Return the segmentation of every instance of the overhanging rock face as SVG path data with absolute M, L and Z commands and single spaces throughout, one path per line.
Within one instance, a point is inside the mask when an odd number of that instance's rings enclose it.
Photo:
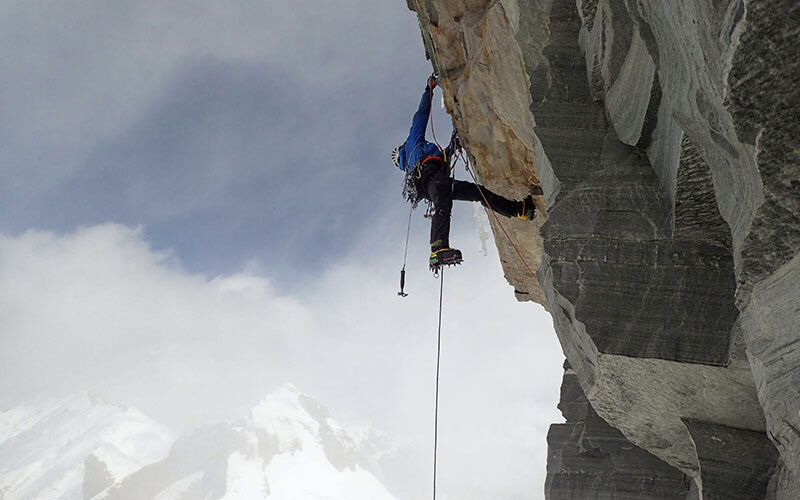
M 555 1 L 550 16 L 551 41 L 531 74 L 535 130 L 561 187 L 561 194 L 548 207 L 548 220 L 541 232 L 547 259 L 546 279 L 552 283 L 552 303 L 569 302 L 559 307 L 571 322 L 580 322 L 600 353 L 645 358 L 655 358 L 720 366 L 728 363 L 732 329 L 737 313 L 734 303 L 735 284 L 729 234 L 712 235 L 680 226 L 703 225 L 706 221 L 687 215 L 673 222 L 671 202 L 663 193 L 651 162 L 641 149 L 622 143 L 613 127 L 606 120 L 603 104 L 592 101 L 583 56 L 578 43 L 581 21 L 573 1 Z M 697 179 L 686 180 L 708 206 L 706 196 L 714 198 L 707 166 L 699 165 Z M 712 209 L 701 215 L 713 222 L 723 223 L 712 202 Z
M 695 498 L 792 498 L 800 498 L 800 190 L 800 4 L 792 0 L 690 0 L 678 3 L 656 0 L 408 0 L 418 14 L 426 49 L 441 77 L 447 105 L 482 182 L 513 199 L 535 191 L 539 214 L 535 223 L 503 222 L 537 276 L 532 277 L 497 227 L 494 232 L 506 275 L 521 299 L 537 300 L 551 312 L 563 350 L 594 412 L 630 441 L 692 479 Z

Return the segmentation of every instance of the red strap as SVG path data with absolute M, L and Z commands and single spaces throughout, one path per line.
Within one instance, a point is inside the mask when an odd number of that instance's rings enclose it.
M 443 162 L 442 158 L 438 156 L 429 156 L 424 159 L 423 159 L 421 163 L 424 164 L 430 160 L 438 160 L 439 162 Z

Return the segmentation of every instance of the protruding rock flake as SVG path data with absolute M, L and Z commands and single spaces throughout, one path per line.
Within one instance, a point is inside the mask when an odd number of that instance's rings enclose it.
M 547 498 L 733 498 L 797 498 L 800 493 L 800 329 L 800 4 L 790 0 L 739 0 L 670 2 L 659 0 L 408 0 L 418 16 L 428 56 L 441 76 L 447 108 L 482 181 L 501 194 L 516 198 L 535 187 L 539 215 L 534 225 L 507 224 L 507 230 L 537 274 L 533 280 L 494 221 L 492 226 L 505 274 L 520 300 L 533 300 L 547 307 L 570 367 L 570 387 L 586 398 L 586 418 L 554 427 L 547 490 Z M 587 446 L 592 440 L 588 427 L 648 454 L 648 466 L 632 472 L 613 458 L 622 445 L 611 444 L 597 457 Z

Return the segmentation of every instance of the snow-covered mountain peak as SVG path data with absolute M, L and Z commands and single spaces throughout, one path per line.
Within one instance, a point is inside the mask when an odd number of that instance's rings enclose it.
M 340 469 L 354 466 L 358 452 L 354 442 L 334 419 L 330 417 L 328 409 L 312 397 L 301 393 L 293 386 L 289 385 L 268 394 L 250 413 L 250 423 L 255 428 L 265 431 L 278 442 L 278 452 L 283 453 L 321 446 L 331 462 Z
M 131 500 L 135 499 L 190 500 L 198 498 L 292 500 L 359 500 L 389 500 L 393 498 L 381 484 L 361 449 L 373 449 L 366 439 L 359 439 L 360 446 L 331 417 L 325 407 L 313 398 L 287 386 L 268 395 L 241 421 L 235 424 L 216 424 L 202 427 L 174 441 L 166 430 L 135 409 L 104 402 L 88 392 L 60 400 L 41 398 L 0 414 L 0 499 L 34 499 Z
M 278 452 L 291 452 L 301 448 L 319 432 L 320 422 L 304 409 L 300 402 L 301 395 L 292 387 L 285 387 L 266 396 L 250 413 L 250 423 L 254 428 L 264 430 L 278 440 Z
M 96 500 L 112 500 L 140 498 L 156 498 L 160 500 L 185 500 L 199 498 L 291 500 L 359 500 L 388 500 L 393 498 L 381 484 L 353 441 L 331 417 L 323 405 L 290 385 L 269 394 L 258 403 L 244 420 L 232 425 L 219 424 L 203 427 L 177 440 L 166 459 L 148 466 L 133 474 L 120 484 L 99 495 Z

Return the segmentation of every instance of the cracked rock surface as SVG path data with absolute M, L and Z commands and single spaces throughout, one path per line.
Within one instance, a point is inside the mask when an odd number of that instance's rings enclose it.
M 407 0 L 417 14 L 428 55 L 440 76 L 446 104 L 482 183 L 515 200 L 533 191 L 539 211 L 535 223 L 502 220 L 525 260 L 524 264 L 498 227 L 493 227 L 505 273 L 520 300 L 533 300 L 547 307 L 576 382 L 597 416 L 622 437 L 688 478 L 691 486 L 685 494 L 652 498 L 800 498 L 800 131 L 800 4 L 792 0 L 688 0 L 678 3 L 659 0 Z M 551 498 L 627 498 L 620 492 L 591 497 L 578 480 L 547 491 Z

